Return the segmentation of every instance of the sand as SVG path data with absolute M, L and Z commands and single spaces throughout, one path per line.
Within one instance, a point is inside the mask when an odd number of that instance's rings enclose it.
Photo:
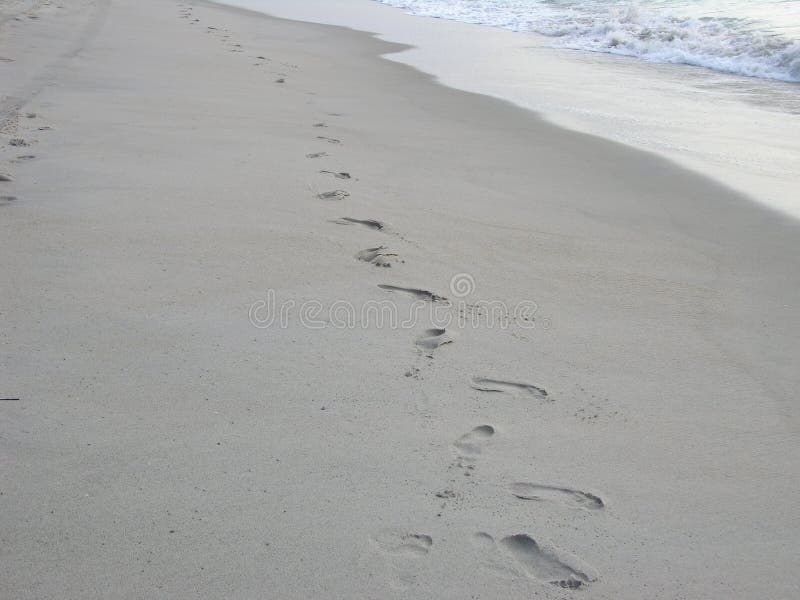
M 359 31 L 280 20 L 203 2 L 77 0 L 63 3 L 20 3 L 33 16 L 3 17 L 0 56 L 2 130 L 0 206 L 4 259 L 0 279 L 0 420 L 0 581 L 6 598 L 792 598 L 798 596 L 798 373 L 799 225 L 720 185 L 652 155 L 545 123 L 534 114 L 490 98 L 447 89 L 411 68 L 378 57 L 398 48 Z M 364 310 L 372 305 L 389 311 L 380 324 Z M 443 319 L 462 312 L 475 326 Z M 270 323 L 268 304 L 283 306 Z

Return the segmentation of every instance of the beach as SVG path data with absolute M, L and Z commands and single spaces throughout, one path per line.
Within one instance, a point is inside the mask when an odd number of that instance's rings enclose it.
M 381 56 L 405 49 L 362 31 L 278 18 L 208 2 L 79 0 L 54 2 L 10 2 L 0 14 L 0 215 L 5 258 L 0 277 L 1 581 L 6 598 L 757 598 L 795 598 L 800 590 L 792 569 L 798 562 L 797 483 L 800 465 L 797 353 L 800 345 L 799 222 L 729 187 L 641 149 L 560 127 L 513 103 L 440 85 L 432 76 Z

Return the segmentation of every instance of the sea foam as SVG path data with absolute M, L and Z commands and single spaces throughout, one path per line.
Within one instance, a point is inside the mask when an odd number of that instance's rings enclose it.
M 794 82 L 800 81 L 800 40 L 779 31 L 768 22 L 735 13 L 736 2 L 728 12 L 716 9 L 705 14 L 697 8 L 704 3 L 694 3 L 690 12 L 685 2 L 677 1 L 626 2 L 603 0 L 586 1 L 566 0 L 377 0 L 382 3 L 404 9 L 413 14 L 505 28 L 517 31 L 539 33 L 553 38 L 552 45 L 559 47 L 632 56 L 658 63 L 679 63 L 704 67 L 728 73 Z M 783 7 L 796 4 L 800 22 L 800 2 L 781 2 Z

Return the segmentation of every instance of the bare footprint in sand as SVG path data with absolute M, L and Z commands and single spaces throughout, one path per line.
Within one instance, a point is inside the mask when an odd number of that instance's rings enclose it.
M 329 174 L 337 178 L 338 179 L 347 179 L 345 180 L 351 179 L 351 175 L 349 173 L 345 172 L 335 172 L 324 170 L 323 170 L 318 171 L 322 174 Z
M 320 193 L 315 196 L 319 199 L 328 200 L 342 200 L 350 196 L 349 192 L 342 190 L 334 190 L 331 191 Z
M 398 292 L 413 296 L 417 299 L 433 302 L 442 302 L 447 300 L 447 298 L 433 293 L 427 290 L 415 288 L 409 288 L 385 284 L 379 284 L 378 287 L 384 290 L 392 292 Z
M 454 452 L 456 455 L 456 465 L 469 470 L 473 470 L 477 459 L 482 453 L 489 440 L 494 436 L 496 431 L 494 427 L 490 425 L 485 424 L 476 427 L 469 432 L 461 436 L 452 444 Z
M 306 154 L 306 158 L 313 159 L 325 157 L 329 156 L 330 155 L 326 152 L 319 152 L 315 153 L 312 153 Z
M 327 143 L 336 144 L 340 144 L 341 142 L 340 140 L 333 138 L 332 138 L 325 136 L 317 136 L 317 139 L 323 140 L 329 142 Z
M 443 345 L 451 343 L 455 340 L 445 329 L 435 328 L 425 330 L 415 341 L 415 344 L 419 347 L 425 350 L 431 351 L 436 349 Z
M 540 399 L 547 399 L 548 393 L 542 388 L 531 384 L 478 377 L 474 377 L 470 386 L 479 391 L 486 392 L 503 392 L 518 395 L 525 395 Z
M 371 219 L 357 219 L 349 217 L 344 217 L 331 221 L 340 225 L 351 225 L 355 224 L 364 226 L 371 229 L 382 231 L 386 229 L 386 224 L 380 221 Z
M 372 541 L 385 553 L 393 555 L 400 555 L 423 556 L 427 555 L 433 543 L 431 536 L 424 534 L 403 532 L 395 530 L 384 530 L 371 537 Z
M 520 499 L 524 500 L 557 502 L 573 508 L 596 510 L 604 508 L 604 503 L 601 498 L 593 494 L 570 488 L 545 485 L 523 482 L 515 482 L 508 487 L 511 494 Z
M 526 534 L 522 533 L 505 537 L 500 540 L 500 544 L 522 567 L 528 576 L 540 581 L 568 589 L 576 589 L 581 588 L 596 580 L 597 576 L 588 565 L 580 565 L 578 560 L 572 557 L 567 557 L 564 553 L 553 548 L 544 548 L 533 538 Z
M 370 538 L 372 543 L 392 570 L 395 581 L 401 588 L 414 584 L 424 561 L 434 544 L 431 535 L 387 529 L 379 532 Z
M 372 264 L 377 267 L 390 268 L 392 264 L 399 261 L 399 256 L 395 253 L 388 252 L 387 247 L 383 246 L 378 246 L 380 247 L 368 248 L 357 253 L 354 257 L 358 260 Z

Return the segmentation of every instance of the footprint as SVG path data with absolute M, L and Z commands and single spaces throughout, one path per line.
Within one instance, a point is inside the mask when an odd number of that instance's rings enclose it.
M 518 534 L 505 537 L 500 541 L 501 545 L 520 563 L 528 575 L 538 580 L 568 589 L 578 589 L 595 580 L 596 576 L 590 573 L 590 569 L 574 565 L 575 561 L 569 561 L 560 557 L 556 551 L 543 548 L 533 538 L 526 534 Z
M 324 140 L 332 144 L 340 144 L 341 142 L 340 140 L 324 136 L 317 136 L 317 139 Z
M 425 331 L 416 339 L 415 344 L 421 348 L 428 350 L 433 350 L 443 345 L 454 342 L 453 337 L 447 334 L 445 329 L 432 328 Z
M 495 428 L 490 425 L 479 425 L 469 432 L 463 435 L 452 444 L 457 456 L 456 465 L 468 470 L 464 474 L 469 474 L 469 470 L 473 469 L 477 458 L 482 452 L 485 446 L 495 433 Z
M 433 540 L 431 536 L 425 534 L 404 532 L 393 530 L 384 530 L 375 535 L 371 536 L 371 540 L 392 570 L 395 582 L 400 587 L 406 587 L 415 583 L 423 564 L 423 559 L 428 555 L 433 544 Z
M 319 199 L 328 200 L 341 200 L 346 198 L 350 196 L 349 192 L 342 190 L 335 190 L 331 191 L 320 193 L 315 196 Z
M 376 266 L 381 267 L 388 268 L 392 266 L 392 263 L 398 260 L 398 255 L 395 253 L 386 252 L 387 248 L 383 245 L 378 247 L 365 249 L 357 253 L 354 257 L 358 260 L 370 263 Z
M 329 156 L 330 155 L 326 152 L 317 152 L 319 153 L 314 153 L 306 154 L 306 157 L 310 159 L 325 157 Z
M 342 225 L 348 225 L 357 224 L 376 230 L 384 230 L 386 226 L 385 223 L 376 220 L 368 219 L 358 219 L 347 217 L 343 217 L 332 222 Z
M 325 170 L 321 170 L 320 173 L 325 174 L 329 174 L 339 179 L 351 179 L 351 175 L 349 173 L 345 172 L 334 172 Z
M 494 436 L 496 430 L 493 426 L 484 424 L 476 427 L 456 440 L 452 445 L 462 454 L 472 456 L 476 456 L 481 454 L 483 448 L 488 440 Z
M 476 377 L 473 378 L 471 387 L 479 391 L 488 392 L 522 393 L 527 394 L 539 399 L 545 399 L 548 395 L 545 389 L 531 384 Z
M 281 84 L 285 83 L 285 78 L 280 78 L 275 80 L 275 83 Z M 234 50 L 233 50 L 231 51 L 236 51 Z
M 373 542 L 385 553 L 393 555 L 405 555 L 423 556 L 427 555 L 433 544 L 433 540 L 431 536 L 424 534 L 399 532 L 395 530 L 383 530 L 372 537 Z
M 10 161 L 10 162 L 15 163 L 23 162 L 31 160 L 35 158 L 35 155 L 20 155 Z
M 12 182 L 13 178 L 9 175 L 1 173 L 0 174 L 0 182 Z
M 2 195 L 4 196 L 0 196 L 0 206 L 4 206 L 12 203 L 16 201 L 18 197 L 11 195 Z
M 516 497 L 524 500 L 545 501 L 554 501 L 563 503 L 574 508 L 593 510 L 602 509 L 605 505 L 601 498 L 593 494 L 574 489 L 523 482 L 517 482 L 509 485 L 509 491 Z
M 378 287 L 385 290 L 395 292 L 399 292 L 411 295 L 418 299 L 433 302 L 438 302 L 445 301 L 448 299 L 426 290 L 414 288 L 408 288 L 391 285 L 379 284 Z
M 324 122 L 314 123 L 313 127 L 320 128 L 325 128 L 328 126 Z

